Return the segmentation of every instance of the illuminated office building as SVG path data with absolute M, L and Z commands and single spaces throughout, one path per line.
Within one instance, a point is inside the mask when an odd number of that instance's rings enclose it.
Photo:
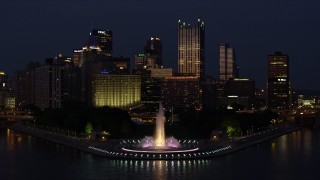
M 219 79 L 222 81 L 226 81 L 231 78 L 235 78 L 239 77 L 238 67 L 237 67 L 236 63 L 236 59 L 235 52 L 234 48 L 229 47 L 229 44 L 221 43 L 220 42 L 219 49 Z
M 92 75 L 92 90 L 91 94 L 92 96 L 91 101 L 91 105 L 97 107 L 107 106 L 121 108 L 126 108 L 126 109 L 134 107 L 140 105 L 141 101 L 141 77 L 138 75 L 129 75 L 109 74 L 105 74 L 102 71 L 101 74 L 96 74 Z
M 204 22 L 198 19 L 196 26 L 192 26 L 186 23 L 179 20 L 178 23 L 178 73 L 181 75 L 188 75 L 204 78 L 205 74 L 205 27 Z
M 268 63 L 268 72 L 267 93 L 268 94 L 267 101 L 267 106 L 272 109 L 287 108 L 291 107 L 290 106 L 291 100 L 290 86 L 289 71 L 289 59 L 288 55 L 282 54 L 281 52 L 277 52 L 273 55 L 269 55 L 267 65 Z

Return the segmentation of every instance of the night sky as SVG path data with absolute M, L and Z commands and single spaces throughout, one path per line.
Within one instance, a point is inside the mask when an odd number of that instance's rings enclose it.
M 24 68 L 29 61 L 38 61 L 43 62 L 46 57 L 54 57 L 60 52 L 67 56 L 72 56 L 72 50 L 83 46 L 89 34 L 92 24 L 94 28 L 112 30 L 114 34 L 114 55 L 129 57 L 133 63 L 134 54 L 142 50 L 149 36 L 157 36 L 161 38 L 164 48 L 164 66 L 177 68 L 177 24 L 178 18 L 193 25 L 198 18 L 204 20 L 206 27 L 206 73 L 218 78 L 218 43 L 227 42 L 236 49 L 237 62 L 240 67 L 240 76 L 255 79 L 258 87 L 265 87 L 267 68 L 267 55 L 279 51 L 288 54 L 290 58 L 291 81 L 295 89 L 315 89 L 320 90 L 319 76 L 320 58 L 319 48 L 320 36 L 320 0 L 160 0 L 42 0 L 0 0 L 0 69 L 9 73 Z

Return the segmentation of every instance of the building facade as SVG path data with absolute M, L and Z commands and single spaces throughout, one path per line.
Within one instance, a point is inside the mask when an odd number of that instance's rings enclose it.
M 178 23 L 178 73 L 181 75 L 189 75 L 198 77 L 203 78 L 205 75 L 205 27 L 204 22 L 198 19 L 196 26 L 192 26 L 186 23 L 179 20 Z
M 163 106 L 166 108 L 171 108 L 178 109 L 182 110 L 186 108 L 190 108 L 201 109 L 202 107 L 201 99 L 202 95 L 199 81 L 201 80 L 198 77 L 194 76 L 177 76 L 175 77 L 168 77 L 164 78 L 161 82 L 161 101 L 163 102 Z
M 271 55 L 268 56 L 268 60 L 267 62 L 268 66 L 268 70 L 267 95 L 267 106 L 272 109 L 274 109 L 289 108 L 291 103 L 290 100 L 291 100 L 289 68 L 289 59 L 288 55 L 283 54 L 280 52 L 276 52 L 275 54 Z
M 30 62 L 25 70 L 22 70 L 15 72 L 15 90 L 16 100 L 16 104 L 18 108 L 26 106 L 26 105 L 35 104 L 35 68 L 40 66 L 41 65 L 37 62 Z
M 35 68 L 35 105 L 41 109 L 43 110 L 47 108 L 51 108 L 52 109 L 57 108 L 61 108 L 62 104 L 62 92 L 61 81 L 62 77 L 61 72 L 61 66 L 56 64 L 52 64 L 53 60 L 47 59 L 45 64 Z
M 138 75 L 131 75 L 109 74 L 93 74 L 91 84 L 92 82 L 91 102 L 90 104 L 95 107 L 109 106 L 112 107 L 123 108 L 128 109 L 140 105 L 141 101 L 141 77 Z
M 235 52 L 234 48 L 229 47 L 229 44 L 224 43 L 220 43 L 219 48 L 219 79 L 223 81 L 226 81 L 231 78 L 235 78 L 239 77 L 239 73 L 238 68 L 236 63 L 236 59 Z

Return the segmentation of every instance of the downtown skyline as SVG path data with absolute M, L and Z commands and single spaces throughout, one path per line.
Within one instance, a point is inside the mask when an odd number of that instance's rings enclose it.
M 303 3 L 299 1 L 290 1 L 290 5 L 285 1 L 254 2 L 250 0 L 241 3 L 230 0 L 213 2 L 205 1 L 187 1 L 182 4 L 183 1 L 164 2 L 150 1 L 152 2 L 140 1 L 134 2 L 122 1 L 118 2 L 114 1 L 108 2 L 113 8 L 103 12 L 102 7 L 108 3 L 100 1 L 89 2 L 83 1 L 76 3 L 76 1 L 66 2 L 59 1 L 55 2 L 49 0 L 44 2 L 34 1 L 27 2 L 11 1 L 0 1 L 1 9 L 0 15 L 4 15 L 4 28 L 0 29 L 2 59 L 0 64 L 1 70 L 11 73 L 24 67 L 30 61 L 42 61 L 47 57 L 54 57 L 60 52 L 66 56 L 72 56 L 72 50 L 83 46 L 89 34 L 92 23 L 93 28 L 105 29 L 113 31 L 114 55 L 119 56 L 130 57 L 132 65 L 134 59 L 134 55 L 140 51 L 146 40 L 153 36 L 160 37 L 163 43 L 163 61 L 164 67 L 177 69 L 177 23 L 180 19 L 192 24 L 200 17 L 206 24 L 206 74 L 218 78 L 219 43 L 229 43 L 236 51 L 237 63 L 240 68 L 240 76 L 255 79 L 258 88 L 266 88 L 267 64 L 267 56 L 278 50 L 290 56 L 290 64 L 291 80 L 295 89 L 320 89 L 320 85 L 316 85 L 317 78 L 314 74 L 320 65 L 317 61 L 320 57 L 317 51 L 317 43 L 320 39 L 317 33 L 320 27 L 316 20 L 317 14 L 316 10 L 320 2 L 309 0 L 311 3 Z M 85 8 L 91 9 L 90 13 L 86 12 Z M 224 15 L 220 13 L 226 11 Z

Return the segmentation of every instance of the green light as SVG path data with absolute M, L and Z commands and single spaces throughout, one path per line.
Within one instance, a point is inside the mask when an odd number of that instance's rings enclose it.
M 139 57 L 144 57 L 146 55 L 144 54 L 138 54 Z

